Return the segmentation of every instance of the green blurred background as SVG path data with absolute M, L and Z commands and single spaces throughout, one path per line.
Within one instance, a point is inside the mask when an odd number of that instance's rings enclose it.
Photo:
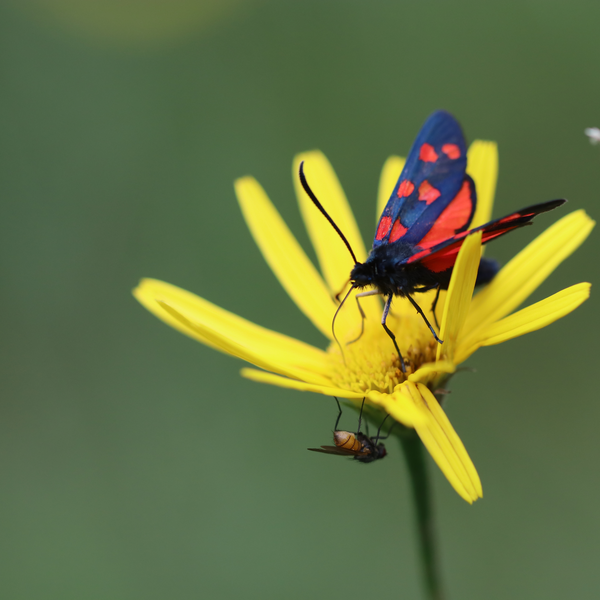
M 500 149 L 500 174 L 495 215 L 551 198 L 568 197 L 568 209 L 540 217 L 534 226 L 496 242 L 489 253 L 504 262 L 558 217 L 582 206 L 598 218 L 600 148 L 589 145 L 582 129 L 600 125 L 600 4 L 586 1 L 428 2 L 113 0 L 3 0 L 0 4 L 0 157 L 3 383 L 0 423 L 0 597 L 10 599 L 291 599 L 344 597 L 421 598 L 407 473 L 398 447 L 391 446 L 389 459 L 369 466 L 306 452 L 307 447 L 329 442 L 336 411 L 330 398 L 262 386 L 237 376 L 241 363 L 202 346 L 165 326 L 136 303 L 129 292 L 141 276 L 163 278 L 257 322 L 323 347 L 324 341 L 293 305 L 263 261 L 244 224 L 231 187 L 236 176 L 256 175 L 312 257 L 292 191 L 291 159 L 299 151 L 320 147 L 336 168 L 367 241 L 374 230 L 376 186 L 383 161 L 392 153 L 406 154 L 423 120 L 437 107 L 454 112 L 470 138 L 496 139 Z M 445 577 L 452 599 L 597 598 L 600 590 L 598 384 L 598 295 L 574 313 L 543 331 L 479 352 L 467 363 L 478 371 L 456 376 L 447 409 L 481 475 L 486 496 L 471 507 L 460 499 L 434 466 L 432 470 L 439 516 Z M 597 281 L 599 238 L 595 235 L 543 285 L 534 300 L 580 281 Z M 342 424 L 353 429 L 356 414 L 348 414 Z

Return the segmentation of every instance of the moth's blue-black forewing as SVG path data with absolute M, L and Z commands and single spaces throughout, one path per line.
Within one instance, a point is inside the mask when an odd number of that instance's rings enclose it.
M 430 116 L 419 133 L 411 149 L 403 170 L 381 217 L 376 231 L 373 248 L 386 244 L 399 243 L 405 248 L 415 245 L 415 253 L 423 249 L 417 246 L 440 219 L 444 220 L 443 212 L 457 196 L 469 178 L 465 175 L 466 165 L 466 146 L 462 130 L 454 117 L 445 111 L 437 111 Z M 469 200 L 471 209 L 467 221 L 464 197 L 459 217 L 454 214 L 447 214 L 447 237 L 467 228 L 473 215 L 476 201 L 474 187 L 470 181 L 469 186 L 472 190 Z M 438 242 L 442 231 L 434 236 Z

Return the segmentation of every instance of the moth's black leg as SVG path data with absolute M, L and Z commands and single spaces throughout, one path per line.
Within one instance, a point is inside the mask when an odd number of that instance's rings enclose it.
M 338 415 L 337 419 L 335 424 L 334 431 L 338 431 L 338 426 L 340 419 L 342 415 L 342 411 L 338 398 L 334 396 L 334 398 L 337 404 L 339 412 Z
M 403 358 L 396 341 L 396 338 L 393 332 L 386 326 L 386 321 L 390 308 L 393 296 L 394 295 L 389 295 L 385 305 L 381 321 L 382 325 L 386 332 L 392 340 L 399 357 L 402 372 L 406 374 L 406 370 Z
M 360 298 L 368 296 L 378 295 L 381 293 L 377 290 L 373 290 L 371 291 L 365 292 L 355 295 L 356 302 L 361 316 L 361 331 L 359 335 L 354 339 L 346 343 L 347 346 L 359 340 L 362 336 L 364 332 L 364 321 L 366 320 L 366 316 L 362 307 L 359 300 Z
M 408 295 L 406 296 L 416 309 L 423 319 L 432 333 L 437 342 L 442 343 L 444 341 L 440 339 L 431 324 L 430 324 L 421 308 L 411 296 Z
M 354 343 L 360 339 L 364 333 L 364 323 L 366 319 L 366 316 L 360 304 L 359 297 L 357 296 L 355 297 L 357 305 L 357 306 L 361 316 L 361 330 L 358 336 L 354 339 L 350 341 L 346 342 L 346 346 Z
M 436 295 L 434 300 L 432 304 L 431 310 L 433 314 L 436 326 L 437 326 L 438 330 L 440 330 L 440 326 L 437 318 L 436 311 L 437 302 L 438 302 L 441 289 L 441 286 L 438 285 Z

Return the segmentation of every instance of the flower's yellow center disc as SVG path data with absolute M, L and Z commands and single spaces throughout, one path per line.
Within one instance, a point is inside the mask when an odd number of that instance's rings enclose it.
M 330 344 L 328 351 L 332 365 L 333 382 L 343 388 L 360 393 L 376 390 L 382 393 L 392 393 L 397 385 L 404 382 L 409 375 L 417 370 L 422 364 L 435 361 L 437 343 L 419 315 L 405 314 L 398 316 L 389 313 L 386 324 L 395 334 L 406 368 L 406 373 L 402 373 L 400 362 L 392 340 L 379 323 L 365 321 L 365 330 L 359 338 L 360 326 L 348 335 L 343 332 L 338 334 L 342 348 L 334 342 Z M 350 343 L 342 340 L 352 340 L 354 336 L 358 340 Z

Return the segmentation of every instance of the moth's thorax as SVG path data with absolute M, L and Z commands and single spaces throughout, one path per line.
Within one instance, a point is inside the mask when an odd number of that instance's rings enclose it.
M 417 263 L 409 264 L 404 262 L 411 252 L 409 248 L 404 248 L 399 244 L 390 245 L 386 244 L 373 249 L 365 262 L 356 264 L 351 271 L 350 278 L 355 287 L 362 288 L 374 285 L 383 295 L 393 295 L 404 296 L 408 294 L 412 294 L 420 288 L 431 285 L 431 273 L 426 269 Z

